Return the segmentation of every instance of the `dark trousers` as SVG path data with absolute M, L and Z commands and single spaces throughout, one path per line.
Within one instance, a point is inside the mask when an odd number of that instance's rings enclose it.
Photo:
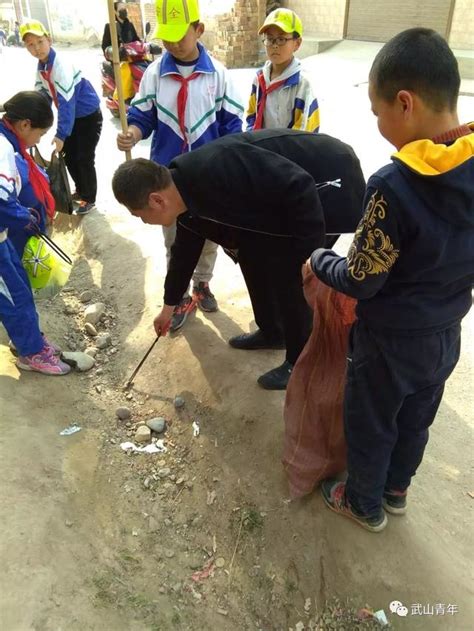
M 295 239 L 281 238 L 249 233 L 240 239 L 238 258 L 249 293 L 256 323 L 267 339 L 271 341 L 284 341 L 286 346 L 286 358 L 291 364 L 295 363 L 311 332 L 312 314 L 303 294 L 301 266 L 316 248 L 321 246 L 321 239 L 317 237 L 299 241 Z
M 103 117 L 99 109 L 97 111 L 87 116 L 76 119 L 71 135 L 65 140 L 64 147 L 65 161 L 69 172 L 75 184 L 77 193 L 81 200 L 91 203 L 95 203 L 97 192 L 97 177 L 95 167 L 95 152 L 101 133 Z
M 445 382 L 455 367 L 460 354 L 460 324 L 441 332 L 426 335 L 404 336 L 387 332 L 376 332 L 358 320 L 352 327 L 349 348 L 344 406 L 344 422 L 348 453 L 348 477 L 346 489 L 347 497 L 352 507 L 364 515 L 373 516 L 380 512 L 384 490 L 406 491 L 421 462 L 429 434 L 428 429 L 433 422 L 442 398 Z

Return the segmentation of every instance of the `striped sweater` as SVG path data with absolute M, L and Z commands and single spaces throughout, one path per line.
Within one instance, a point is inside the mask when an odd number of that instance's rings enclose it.
M 212 58 L 203 46 L 198 44 L 200 54 L 193 72 L 200 75 L 188 84 L 189 93 L 185 113 L 185 134 L 183 134 L 178 117 L 178 94 L 181 84 L 172 77 L 180 74 L 174 58 L 167 52 L 147 68 L 142 79 L 139 90 L 128 113 L 128 124 L 136 126 L 141 130 L 144 139 L 153 134 L 151 152 L 151 159 L 161 164 L 168 165 L 171 160 L 181 154 L 201 146 L 217 138 L 241 131 L 244 108 L 241 104 L 237 89 L 232 82 L 228 70 L 220 63 Z
M 319 132 L 320 116 L 318 102 L 314 94 L 312 86 L 303 69 L 300 61 L 294 57 L 292 62 L 280 76 L 271 81 L 270 76 L 272 63 L 268 60 L 263 68 L 259 70 L 253 81 L 247 114 L 247 131 L 253 131 L 255 124 L 258 106 L 262 97 L 259 85 L 259 75 L 263 75 L 267 89 L 274 83 L 284 81 L 281 87 L 268 94 L 264 115 L 263 128 L 285 128 L 315 132 Z

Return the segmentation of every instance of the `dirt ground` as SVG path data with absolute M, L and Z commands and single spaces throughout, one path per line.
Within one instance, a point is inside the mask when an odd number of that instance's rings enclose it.
M 107 182 L 121 158 L 113 147 L 114 123 L 107 119 L 100 147 L 100 211 L 82 219 L 60 219 L 55 236 L 76 259 L 71 278 L 62 295 L 39 304 L 44 331 L 63 345 L 94 345 L 84 332 L 81 293 L 87 289 L 108 308 L 98 329 L 112 333 L 113 347 L 98 354 L 96 367 L 90 372 L 57 379 L 17 371 L 0 330 L 0 465 L 2 532 L 1 540 L 0 621 L 1 631 L 167 631 L 172 629 L 229 631 L 311 629 L 337 629 L 367 628 L 347 614 L 351 607 L 384 609 L 394 629 L 458 631 L 473 629 L 472 584 L 472 457 L 474 313 L 464 321 L 462 358 L 448 385 L 422 466 L 410 492 L 408 516 L 391 519 L 384 533 L 372 535 L 326 510 L 318 492 L 291 504 L 281 463 L 283 394 L 259 390 L 255 377 L 281 361 L 280 352 L 241 353 L 228 347 L 227 338 L 253 326 L 248 297 L 239 270 L 220 253 L 213 287 L 221 308 L 217 314 L 198 313 L 178 336 L 160 340 L 128 395 L 122 385 L 153 340 L 152 321 L 161 303 L 165 264 L 160 229 L 141 225 L 113 202 Z M 126 456 L 119 444 L 134 437 L 135 424 L 156 415 L 167 418 L 166 454 Z M 411 615 L 411 605 L 455 605 L 456 614 Z M 389 613 L 389 602 L 399 600 L 410 609 L 406 619 Z M 58 433 L 73 422 L 82 426 L 82 432 L 65 438 Z M 131 422 L 118 421 L 114 411 L 120 406 L 130 407 Z M 376 158 L 353 142 L 367 169 Z M 185 399 L 183 410 L 173 408 L 175 394 Z M 201 435 L 194 438 L 192 422 L 199 421 Z

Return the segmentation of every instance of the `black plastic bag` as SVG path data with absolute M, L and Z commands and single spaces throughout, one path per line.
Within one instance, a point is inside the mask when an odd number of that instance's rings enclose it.
M 50 181 L 50 189 L 56 204 L 55 208 L 56 212 L 67 214 L 72 214 L 73 210 L 73 201 L 67 172 L 64 158 L 62 154 L 59 154 L 54 151 L 49 162 L 42 157 L 36 146 L 32 151 L 35 162 L 41 167 L 45 169 Z
M 47 173 L 50 180 L 50 185 L 51 191 L 56 203 L 56 211 L 67 214 L 72 214 L 73 210 L 73 202 L 64 157 L 60 154 L 53 152 L 49 165 L 47 168 Z

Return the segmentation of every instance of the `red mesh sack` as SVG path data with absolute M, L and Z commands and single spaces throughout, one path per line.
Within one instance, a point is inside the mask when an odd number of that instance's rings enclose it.
M 305 296 L 314 313 L 313 331 L 294 368 L 287 390 L 284 413 L 285 427 L 283 463 L 288 476 L 291 497 L 295 499 L 311 492 L 322 479 L 341 473 L 346 467 L 346 447 L 343 428 L 343 401 L 349 331 L 355 319 L 356 300 L 342 294 L 323 284 L 313 274 L 309 274 L 304 281 Z

